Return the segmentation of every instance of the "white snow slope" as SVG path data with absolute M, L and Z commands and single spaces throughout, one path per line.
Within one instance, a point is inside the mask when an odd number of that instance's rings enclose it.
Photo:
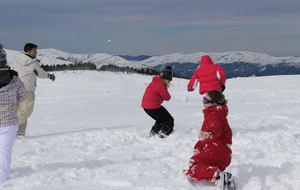
M 207 190 L 218 189 L 210 182 L 203 181 L 192 185 L 183 174 L 182 170 L 187 168 L 189 159 L 192 155 L 193 146 L 196 142 L 202 119 L 201 104 L 201 98 L 197 91 L 193 92 L 187 92 L 186 87 L 188 80 L 175 78 L 172 82 L 173 86 L 169 90 L 173 98 L 163 104 L 175 118 L 175 132 L 166 138 L 148 137 L 149 131 L 154 122 L 143 110 L 140 106 L 141 98 L 146 86 L 150 82 L 152 77 L 148 76 L 86 71 L 55 72 L 57 80 L 53 82 L 47 79 L 38 81 L 35 109 L 28 122 L 27 137 L 16 139 L 13 150 L 10 179 L 2 185 L 1 190 L 112 190 L 192 190 L 196 189 Z M 300 75 L 278 76 L 228 79 L 225 92 L 230 112 L 228 119 L 234 133 L 233 140 L 233 160 L 227 171 L 232 173 L 237 185 L 237 189 L 250 190 L 286 190 L 299 189 L 300 185 L 300 90 Z

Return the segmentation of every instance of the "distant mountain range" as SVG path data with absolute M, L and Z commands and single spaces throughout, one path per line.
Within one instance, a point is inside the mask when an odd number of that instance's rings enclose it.
M 220 53 L 210 52 L 201 52 L 190 54 L 177 53 L 158 56 L 142 55 L 137 56 L 123 55 L 113 55 L 101 53 L 89 54 L 73 54 L 50 48 L 48 49 L 42 49 L 38 50 L 38 59 L 40 59 L 42 64 L 47 65 L 68 64 L 72 63 L 76 64 L 89 63 L 95 64 L 98 68 L 104 65 L 115 65 L 121 67 L 126 66 L 136 68 L 147 68 L 159 71 L 164 67 L 168 65 L 172 66 L 173 71 L 176 75 L 181 77 L 190 78 L 194 71 L 199 65 L 199 59 L 204 55 L 209 55 L 215 63 L 221 65 L 227 73 L 227 78 L 238 77 L 257 76 L 280 75 L 300 74 L 300 58 L 288 56 L 284 57 L 276 57 L 265 54 L 243 51 L 232 51 Z M 8 64 L 11 64 L 20 54 L 20 52 L 12 50 L 5 49 L 8 56 Z

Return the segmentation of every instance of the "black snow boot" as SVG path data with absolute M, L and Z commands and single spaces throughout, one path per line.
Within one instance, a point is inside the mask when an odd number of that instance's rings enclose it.
M 173 132 L 173 128 L 168 126 L 169 125 L 164 125 L 158 133 L 158 135 L 160 138 L 164 138 L 169 135 Z
M 159 124 L 155 124 L 152 128 L 150 132 L 150 136 L 154 136 L 158 134 L 162 127 L 162 123 L 157 123 Z
M 233 178 L 231 178 L 232 174 L 228 172 L 221 171 L 219 174 L 219 175 L 216 181 L 216 185 L 220 187 L 223 190 L 235 190 L 235 186 Z

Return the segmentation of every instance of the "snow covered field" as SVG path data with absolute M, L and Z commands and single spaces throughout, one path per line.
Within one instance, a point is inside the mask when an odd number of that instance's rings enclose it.
M 175 132 L 165 139 L 161 139 L 157 137 L 148 137 L 149 130 L 154 122 L 143 110 L 140 106 L 141 98 L 146 86 L 150 82 L 152 77 L 134 74 L 130 75 L 119 73 L 84 71 L 55 72 L 57 81 L 53 82 L 47 79 L 38 81 L 35 109 L 28 123 L 27 137 L 16 140 L 13 150 L 13 157 L 11 168 L 10 180 L 3 185 L 1 189 L 6 190 L 117 190 L 191 190 L 195 189 L 208 190 L 217 189 L 209 182 L 200 182 L 195 186 L 191 184 L 183 174 L 182 170 L 187 168 L 202 121 L 201 100 L 198 92 L 187 92 L 186 87 L 188 80 L 174 78 L 170 90 L 173 99 L 163 104 L 175 118 Z M 234 133 L 233 142 L 233 160 L 227 170 L 233 174 L 238 189 L 249 190 L 285 190 L 300 189 L 300 75 L 292 76 L 276 76 L 228 79 L 226 86 L 225 95 L 228 100 L 229 114 L 228 119 Z

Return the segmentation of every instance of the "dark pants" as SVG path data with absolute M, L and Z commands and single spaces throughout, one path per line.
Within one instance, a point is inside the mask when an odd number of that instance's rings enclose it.
M 144 109 L 147 114 L 156 121 L 150 132 L 151 137 L 152 136 L 157 134 L 162 138 L 165 136 L 170 134 L 173 130 L 174 124 L 174 120 L 170 113 L 162 106 L 160 108 L 154 109 Z

